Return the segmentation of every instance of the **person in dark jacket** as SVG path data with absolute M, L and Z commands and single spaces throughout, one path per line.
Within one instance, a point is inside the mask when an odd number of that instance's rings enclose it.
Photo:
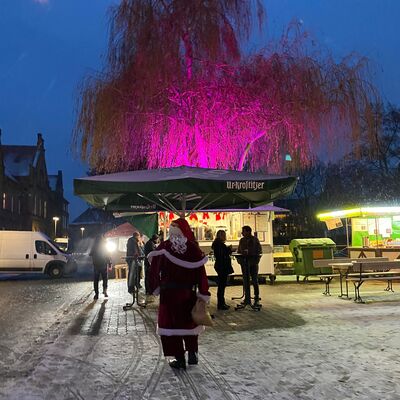
M 156 249 L 160 241 L 159 240 L 159 236 L 155 233 L 146 243 L 144 247 L 144 252 L 145 258 L 144 263 L 145 289 L 146 295 L 151 295 L 151 293 L 149 283 L 149 272 L 150 264 L 147 258 L 148 254 Z
M 223 230 L 218 230 L 214 241 L 212 244 L 212 248 L 215 258 L 215 263 L 214 267 L 218 275 L 217 306 L 218 310 L 226 310 L 230 308 L 225 302 L 225 290 L 227 283 L 228 276 L 234 272 L 232 266 L 231 260 L 232 246 L 226 246 L 226 232 Z
M 108 297 L 107 291 L 108 283 L 108 267 L 110 260 L 106 249 L 104 237 L 102 235 L 98 235 L 95 239 L 93 246 L 90 253 L 92 260 L 94 268 L 94 289 L 95 293 L 94 300 L 97 300 L 99 296 L 99 281 L 101 275 L 103 287 L 103 293 L 105 297 Z
M 132 294 L 135 287 L 139 289 L 141 288 L 140 282 L 142 271 L 142 266 L 144 255 L 143 247 L 140 236 L 139 232 L 135 231 L 132 236 L 128 239 L 127 244 L 127 249 L 126 258 L 128 265 L 129 269 L 127 281 L 128 285 L 128 292 Z
M 252 230 L 250 226 L 242 226 L 242 237 L 239 242 L 238 253 L 243 255 L 240 259 L 243 277 L 243 284 L 245 295 L 244 304 L 251 304 L 250 285 L 249 277 L 251 277 L 254 290 L 254 303 L 256 306 L 259 302 L 259 294 L 258 275 L 259 263 L 262 253 L 262 248 L 258 238 L 252 235 Z

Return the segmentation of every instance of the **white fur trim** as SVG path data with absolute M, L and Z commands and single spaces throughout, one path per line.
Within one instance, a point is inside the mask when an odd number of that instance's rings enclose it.
M 160 294 L 160 287 L 157 287 L 153 292 L 152 294 L 155 296 L 161 295 Z
M 157 332 L 159 335 L 168 336 L 182 336 L 193 335 L 197 335 L 201 333 L 205 330 L 205 328 L 202 324 L 192 329 L 180 329 L 160 328 L 157 324 Z
M 208 259 L 207 255 L 202 259 L 196 262 L 190 262 L 182 260 L 174 256 L 165 249 L 160 249 L 162 250 L 156 250 L 149 253 L 147 257 L 150 263 L 152 262 L 152 258 L 157 256 L 164 255 L 168 260 L 177 265 L 185 268 L 192 269 L 198 268 L 202 266 L 207 263 Z
M 196 293 L 197 298 L 198 298 L 204 301 L 208 304 L 210 301 L 211 296 L 209 295 L 204 295 L 199 292 Z

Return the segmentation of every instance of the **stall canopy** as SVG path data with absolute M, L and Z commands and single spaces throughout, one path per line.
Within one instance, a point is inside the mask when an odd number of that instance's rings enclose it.
M 293 192 L 297 181 L 297 177 L 268 175 L 239 171 L 198 168 L 182 166 L 174 168 L 133 171 L 74 179 L 74 193 L 96 207 L 118 212 L 130 211 L 137 212 L 160 211 L 165 210 L 176 211 L 214 209 L 242 209 L 254 208 L 288 196 Z
M 125 237 L 132 236 L 134 232 L 139 231 L 138 229 L 128 222 L 125 222 L 117 227 L 110 230 L 103 235 L 107 238 L 120 237 Z

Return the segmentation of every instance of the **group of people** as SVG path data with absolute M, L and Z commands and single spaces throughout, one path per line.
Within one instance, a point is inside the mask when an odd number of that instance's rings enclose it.
M 128 291 L 132 294 L 134 289 L 140 287 L 141 266 L 144 259 L 144 278 L 146 294 L 160 295 L 157 331 L 161 338 L 164 356 L 174 358 L 168 362 L 172 368 L 185 369 L 186 363 L 185 352 L 189 353 L 187 363 L 192 365 L 198 363 L 198 335 L 204 330 L 204 326 L 198 325 L 193 321 L 191 312 L 197 300 L 209 303 L 210 297 L 208 279 L 206 274 L 205 265 L 208 259 L 201 250 L 187 221 L 181 217 L 171 222 L 168 239 L 159 243 L 159 237 L 155 234 L 143 247 L 138 231 L 127 241 L 127 260 L 129 267 L 129 271 L 135 271 L 133 279 L 128 273 Z M 259 300 L 258 277 L 258 264 L 261 253 L 261 245 L 249 226 L 243 226 L 242 231 L 243 238 L 240 240 L 237 252 L 243 256 L 238 258 L 242 268 L 245 292 L 244 303 L 251 304 L 249 280 L 250 275 L 254 288 L 255 303 Z M 227 285 L 228 276 L 233 273 L 231 260 L 232 246 L 226 246 L 226 234 L 224 230 L 219 230 L 212 245 L 215 258 L 215 269 L 218 275 L 217 306 L 219 310 L 226 310 L 230 308 L 225 301 L 225 289 Z M 99 276 L 103 278 L 103 291 L 107 296 L 107 266 L 104 273 L 100 265 L 105 259 L 106 255 L 96 256 L 101 253 L 96 242 L 92 252 L 94 271 L 94 279 L 95 299 L 98 298 Z

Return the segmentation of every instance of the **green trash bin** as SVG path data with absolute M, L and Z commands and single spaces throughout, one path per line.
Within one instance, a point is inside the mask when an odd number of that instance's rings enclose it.
M 293 239 L 290 243 L 289 248 L 293 255 L 294 265 L 293 263 L 294 273 L 298 277 L 301 275 L 307 277 L 311 275 L 329 274 L 332 273 L 332 267 L 326 267 L 314 268 L 313 261 L 319 259 L 329 259 L 333 258 L 333 252 L 336 246 L 335 242 L 328 238 L 311 238 L 309 239 Z

